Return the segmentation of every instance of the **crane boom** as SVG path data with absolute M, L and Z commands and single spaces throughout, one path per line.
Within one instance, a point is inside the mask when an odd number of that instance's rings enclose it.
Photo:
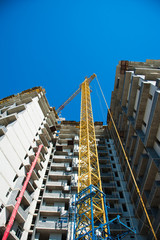
M 78 89 L 78 90 L 75 91 L 74 94 L 71 95 L 60 107 L 56 110 L 58 115 L 62 109 L 63 111 L 63 109 L 70 101 L 76 97 L 81 90 L 81 84 L 79 88 Z M 89 83 L 91 83 L 91 82 L 96 76 L 96 74 L 94 74 L 89 78 L 88 79 Z

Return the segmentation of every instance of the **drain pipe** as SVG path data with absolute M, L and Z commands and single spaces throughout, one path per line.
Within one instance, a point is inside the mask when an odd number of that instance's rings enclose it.
M 30 169 L 28 173 L 27 174 L 26 180 L 25 181 L 20 192 L 19 196 L 17 197 L 17 201 L 14 208 L 9 220 L 8 224 L 4 233 L 2 240 L 6 240 L 8 237 L 10 231 L 14 222 L 18 209 L 22 200 L 22 198 L 26 189 L 27 186 L 32 174 L 34 168 L 36 164 L 40 153 L 43 146 L 42 143 L 40 146 L 39 144 L 38 150 L 35 157 L 34 161 L 33 161 Z

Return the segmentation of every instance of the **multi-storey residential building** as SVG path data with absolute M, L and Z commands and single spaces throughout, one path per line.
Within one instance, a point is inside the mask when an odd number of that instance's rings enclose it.
M 117 67 L 115 80 L 114 91 L 112 92 L 111 105 L 110 109 L 117 127 L 127 154 L 135 177 L 152 223 L 154 229 L 158 239 L 160 235 L 160 158 L 160 60 L 147 60 L 145 63 L 141 62 L 136 62 L 120 61 Z M 127 188 L 130 193 L 131 200 L 134 205 L 134 211 L 136 216 L 140 219 L 138 227 L 141 235 L 143 235 L 149 240 L 154 239 L 148 223 L 139 198 L 129 170 L 126 166 L 125 158 L 120 158 L 120 161 L 124 176 L 127 181 Z M 115 131 L 111 128 L 110 132 L 116 141 Z
M 50 108 L 46 99 L 43 89 L 39 88 L 36 88 L 29 90 L 15 96 L 14 95 L 0 101 L 0 235 L 2 236 L 11 213 L 15 205 L 17 197 L 23 185 L 26 175 L 30 168 L 39 144 L 43 144 L 44 146 L 40 154 L 40 158 L 35 167 L 19 208 L 10 234 L 9 239 L 28 239 L 28 234 L 32 226 L 32 222 L 36 213 L 36 208 L 38 203 L 38 199 L 41 192 L 42 184 L 50 155 L 51 148 L 56 140 L 56 134 L 52 134 L 52 128 L 57 124 L 56 115 L 53 109 Z
M 35 88 L 25 91 L 17 95 L 14 95 L 0 101 L 0 158 L 1 164 L 0 173 L 0 236 L 2 237 L 12 211 L 15 205 L 17 197 L 22 188 L 26 175 L 30 168 L 33 161 L 39 145 L 44 144 L 40 154 L 40 158 L 36 165 L 24 195 L 8 239 L 20 239 L 24 240 L 28 239 L 51 240 L 73 240 L 74 216 L 74 208 L 73 204 L 77 190 L 78 174 L 79 138 L 79 122 L 71 121 L 65 121 L 65 119 L 59 119 L 54 108 L 50 107 L 45 96 L 45 91 L 41 88 Z M 122 221 L 129 227 L 133 227 L 138 231 L 136 235 L 132 234 L 125 237 L 127 240 L 132 239 L 143 240 L 147 239 L 144 230 L 146 226 L 144 220 L 144 214 L 140 215 L 141 209 L 138 202 L 138 208 L 134 208 L 135 200 L 135 192 L 128 170 L 124 170 L 124 165 L 121 157 L 117 151 L 117 141 L 114 137 L 114 131 L 106 126 L 101 122 L 95 122 L 95 129 L 102 183 L 103 190 L 107 197 L 107 205 L 109 202 L 108 215 L 110 220 L 120 215 Z M 122 126 L 127 128 L 127 119 L 123 126 L 121 105 L 119 103 L 122 96 L 122 90 L 127 95 L 123 87 L 122 79 L 124 76 L 125 68 L 131 66 L 125 62 L 125 67 L 118 67 L 116 75 L 115 93 L 116 97 L 112 98 L 111 109 L 117 124 L 119 120 L 117 116 L 120 116 Z M 134 141 L 136 141 L 136 135 L 130 133 L 127 135 L 123 128 L 120 128 L 122 135 L 127 138 L 129 151 L 133 152 Z M 113 236 L 125 230 L 122 226 L 115 223 L 111 225 L 111 231 Z M 146 168 L 145 162 L 149 164 L 150 154 L 147 159 L 147 153 L 142 153 L 140 172 Z M 156 179 L 154 187 L 153 198 L 149 200 L 156 204 L 159 183 L 156 175 Z M 133 136 L 133 143 L 130 141 Z M 117 113 L 116 104 L 119 112 Z M 141 216 L 142 220 L 138 221 Z M 121 90 L 121 94 L 117 89 Z M 131 143 L 132 147 L 128 144 Z

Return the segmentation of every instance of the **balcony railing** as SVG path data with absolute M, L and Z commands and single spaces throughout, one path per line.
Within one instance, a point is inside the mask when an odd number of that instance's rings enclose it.
M 37 229 L 41 229 L 44 230 L 42 229 L 48 230 L 46 229 L 51 230 L 57 229 L 55 230 L 60 230 L 62 229 L 67 231 L 68 227 L 68 222 L 58 221 L 48 221 L 42 220 L 42 222 L 39 221 L 36 226 Z
M 51 193 L 45 192 L 43 196 L 45 198 L 70 198 L 73 196 L 71 194 L 63 193 Z

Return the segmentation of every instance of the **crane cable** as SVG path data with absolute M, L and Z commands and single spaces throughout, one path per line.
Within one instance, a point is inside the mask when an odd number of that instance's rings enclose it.
M 152 232 L 155 239 L 155 240 L 159 240 L 157 238 L 151 222 L 146 208 L 142 197 L 138 186 L 131 167 L 127 156 L 125 151 L 120 137 L 116 126 L 112 116 L 111 112 L 109 108 L 106 100 L 101 87 L 97 77 L 96 75 L 96 79 L 98 84 L 104 100 L 107 107 L 108 112 L 113 125 L 115 130 L 121 147 L 126 161 L 132 177 L 134 183 L 138 194 L 142 205 L 147 218 L 149 224 Z

